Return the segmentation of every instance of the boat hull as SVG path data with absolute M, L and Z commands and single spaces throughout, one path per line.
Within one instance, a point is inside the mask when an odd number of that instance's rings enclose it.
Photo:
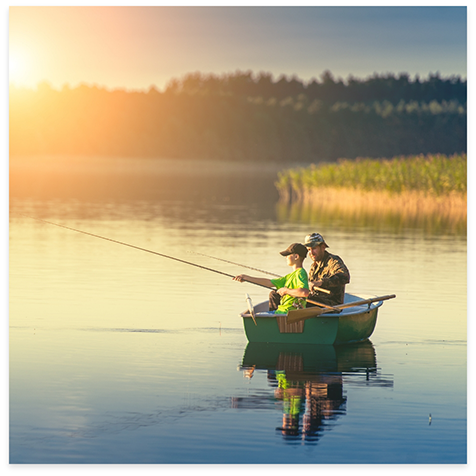
M 255 306 L 256 318 L 256 325 L 247 310 L 242 313 L 243 323 L 248 342 L 306 344 L 337 345 L 363 341 L 369 338 L 375 329 L 379 307 L 383 305 L 381 301 L 369 305 L 357 306 L 344 309 L 340 314 L 325 314 L 304 320 L 298 323 L 287 325 L 285 315 L 280 316 L 266 312 L 267 302 L 261 303 Z M 356 301 L 362 298 L 346 294 L 346 302 Z

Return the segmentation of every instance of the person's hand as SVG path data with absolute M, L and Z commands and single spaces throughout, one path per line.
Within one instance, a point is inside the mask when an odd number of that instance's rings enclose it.
M 321 287 L 323 283 L 322 280 L 318 280 L 316 281 L 312 281 L 310 282 L 311 286 L 311 290 L 312 289 L 315 287 Z
M 241 283 L 241 282 L 245 282 L 247 277 L 247 275 L 241 274 L 236 276 L 232 279 L 235 281 L 237 281 Z
M 283 287 L 279 289 L 278 288 L 277 292 L 280 296 L 284 296 L 284 295 L 288 294 L 288 289 L 287 287 Z

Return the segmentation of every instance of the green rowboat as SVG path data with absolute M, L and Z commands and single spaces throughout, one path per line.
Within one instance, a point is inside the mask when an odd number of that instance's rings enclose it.
M 364 341 L 369 338 L 375 329 L 378 311 L 384 300 L 395 296 L 386 296 L 380 301 L 370 302 L 362 304 L 363 300 L 372 301 L 373 297 L 365 298 L 346 293 L 344 302 L 344 306 L 349 306 L 342 309 L 340 313 L 331 312 L 308 318 L 295 322 L 289 323 L 286 315 L 278 315 L 268 312 L 268 302 L 266 301 L 254 306 L 255 323 L 249 309 L 241 313 L 248 342 L 305 344 L 338 345 Z M 356 302 L 356 306 L 352 306 L 352 302 Z

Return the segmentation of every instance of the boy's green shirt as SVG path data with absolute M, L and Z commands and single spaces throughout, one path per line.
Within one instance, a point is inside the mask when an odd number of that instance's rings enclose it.
M 303 268 L 299 268 L 288 275 L 279 278 L 271 279 L 272 284 L 278 289 L 284 287 L 292 289 L 304 288 L 309 289 L 307 272 Z M 306 299 L 286 295 L 281 298 L 280 304 L 275 313 L 278 314 L 287 314 L 289 310 L 306 307 Z

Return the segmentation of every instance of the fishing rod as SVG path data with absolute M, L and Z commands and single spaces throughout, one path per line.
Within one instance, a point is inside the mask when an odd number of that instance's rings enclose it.
M 282 276 L 271 272 L 270 272 L 249 266 L 243 264 L 237 263 L 220 258 L 215 257 L 201 253 L 193 251 L 188 252 L 192 253 L 206 257 L 224 262 L 231 264 L 249 269 L 256 271 L 273 276 L 277 277 L 281 277 Z M 332 294 L 329 290 L 315 286 L 313 286 L 313 289 L 323 292 L 327 294 Z
M 193 266 L 232 278 L 236 277 L 224 272 L 200 265 L 184 260 L 161 253 L 116 240 L 106 237 L 63 225 L 46 220 L 19 213 L 19 215 L 45 223 L 51 225 L 66 229 L 101 239 L 119 244 L 143 251 L 153 254 L 179 262 Z M 306 301 L 324 308 L 334 309 L 333 307 L 329 306 L 309 300 Z M 248 281 L 245 281 L 268 289 L 274 289 L 268 286 Z
M 120 241 L 74 228 L 35 217 L 19 213 L 19 215 L 39 221 L 44 223 L 73 231 L 94 237 L 126 246 L 170 259 L 206 270 L 229 277 L 234 278 L 235 276 L 224 272 L 207 267 L 171 256 L 151 250 L 147 249 Z M 250 283 L 263 287 L 270 289 L 268 286 L 263 285 L 255 283 Z

